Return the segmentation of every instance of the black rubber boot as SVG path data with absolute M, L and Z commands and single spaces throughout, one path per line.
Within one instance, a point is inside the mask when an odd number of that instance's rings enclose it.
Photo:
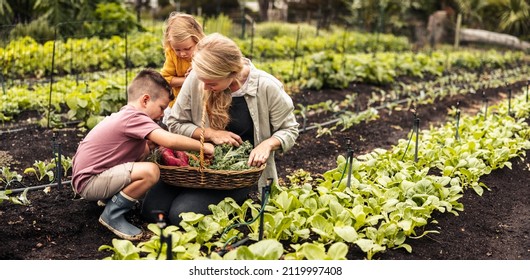
M 139 240 L 142 236 L 142 230 L 131 224 L 125 219 L 124 214 L 130 211 L 135 204 L 136 200 L 132 200 L 121 192 L 112 197 L 110 200 L 108 200 L 104 210 L 99 219 L 99 222 L 110 230 L 118 236 L 124 239 L 131 240 Z

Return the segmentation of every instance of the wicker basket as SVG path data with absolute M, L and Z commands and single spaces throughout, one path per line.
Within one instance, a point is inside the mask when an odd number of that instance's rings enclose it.
M 163 182 L 174 186 L 190 188 L 216 189 L 223 190 L 236 189 L 254 186 L 258 181 L 266 165 L 265 164 L 258 168 L 253 168 L 239 171 L 229 170 L 216 170 L 205 168 L 186 166 L 167 166 L 158 164 L 160 169 L 160 175 Z
M 223 190 L 236 189 L 254 186 L 258 181 L 267 164 L 264 164 L 258 168 L 252 168 L 244 170 L 219 170 L 209 169 L 204 167 L 204 139 L 206 112 L 206 105 L 204 104 L 202 116 L 202 120 L 200 140 L 200 167 L 182 166 L 169 166 L 158 164 L 160 171 L 160 178 L 166 183 L 174 186 L 190 188 L 216 189 Z

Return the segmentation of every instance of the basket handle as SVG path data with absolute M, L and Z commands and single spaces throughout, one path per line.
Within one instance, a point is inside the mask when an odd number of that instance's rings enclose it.
M 205 136 L 204 138 L 205 131 L 206 111 L 206 102 L 204 102 L 202 114 L 201 123 L 200 143 L 200 151 L 199 160 L 200 158 L 199 170 L 201 173 L 202 174 L 203 173 L 204 165 L 204 144 Z

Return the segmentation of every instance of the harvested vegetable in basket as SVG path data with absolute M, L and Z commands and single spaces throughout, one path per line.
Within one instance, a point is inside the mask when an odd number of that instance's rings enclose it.
M 238 148 L 229 144 L 216 145 L 215 147 L 213 159 L 210 162 L 206 161 L 204 167 L 207 168 L 217 170 L 243 170 L 250 169 L 250 166 L 247 165 L 250 153 L 253 149 L 253 145 L 248 141 L 244 141 Z M 199 167 L 200 163 L 197 157 L 189 157 L 189 165 L 193 167 Z

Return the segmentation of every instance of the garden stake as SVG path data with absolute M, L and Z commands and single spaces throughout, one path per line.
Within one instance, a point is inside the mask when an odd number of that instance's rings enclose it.
M 529 80 L 527 81 L 526 82 L 526 103 L 528 103 L 528 88 L 530 85 L 530 80 Z
M 341 68 L 344 73 L 345 70 L 346 60 L 344 56 L 345 56 L 346 39 L 348 32 L 348 27 L 346 27 L 343 34 L 342 43 L 342 48 L 341 52 L 342 58 Z
M 70 69 L 72 69 L 74 73 L 77 71 L 73 70 L 74 69 L 73 64 L 73 47 L 74 49 L 73 43 L 70 43 L 70 59 L 69 61 L 70 65 Z M 76 86 L 78 85 L 78 81 L 77 76 L 76 74 Z
M 298 48 L 300 36 L 300 26 L 298 26 L 297 30 L 297 34 L 296 38 L 294 54 L 293 59 L 293 67 L 291 76 L 291 80 L 293 80 L 294 79 L 295 67 L 297 57 L 298 53 Z
M 347 187 L 350 188 L 351 186 L 352 165 L 353 157 L 353 150 L 351 147 L 351 139 L 349 138 L 347 138 L 347 147 L 348 145 L 347 159 L 349 167 L 348 175 L 347 180 Z
M 413 111 L 414 119 L 412 132 L 409 137 L 408 142 L 406 148 L 404 152 L 401 160 L 403 161 L 406 154 L 410 145 L 410 143 L 414 134 L 415 130 L 416 122 L 416 113 L 414 108 Z M 419 120 L 418 121 L 419 123 Z
M 511 110 L 511 102 L 512 94 L 512 90 L 510 87 L 508 90 L 508 115 L 512 115 Z
M 530 84 L 530 79 L 528 82 L 527 80 L 527 84 L 526 97 L 526 103 L 528 103 L 529 88 Z
M 485 91 L 482 91 L 484 106 L 484 121 L 486 120 L 488 107 L 488 100 L 485 94 Z
M 416 112 L 414 112 L 414 128 L 416 136 L 415 151 L 414 161 L 417 163 L 418 161 L 418 153 L 419 135 L 419 123 L 420 119 L 417 116 Z
M 57 175 L 56 177 L 57 187 L 62 187 L 62 169 L 61 156 L 62 158 L 61 151 L 61 143 L 56 141 L 56 132 L 53 132 L 52 140 L 53 144 L 53 150 L 54 156 L 57 155 L 57 159 L 56 170 Z
M 52 53 L 52 60 L 50 73 L 49 102 L 48 107 L 47 124 L 47 128 L 50 128 L 51 108 L 51 98 L 53 90 L 53 80 L 54 76 L 53 76 L 55 64 L 56 43 L 57 39 L 57 31 L 59 24 L 57 24 L 54 29 L 54 37 Z
M 459 123 L 460 115 L 459 102 L 457 102 L 457 106 L 456 119 L 456 129 L 455 136 L 456 140 L 459 140 Z
M 252 17 L 251 24 L 251 33 L 250 44 L 249 59 L 252 60 L 253 58 L 253 48 L 254 44 L 255 30 L 255 25 L 254 20 Z
M 267 185 L 263 188 L 262 193 L 262 210 L 265 208 L 267 200 L 271 190 L 271 187 L 273 180 L 272 178 L 268 178 L 267 181 Z M 264 217 L 264 211 L 260 211 L 260 216 L 259 235 L 259 239 L 257 240 L 261 241 L 263 238 Z
M 5 95 L 7 94 L 6 91 L 5 83 L 4 78 L 4 76 L 1 72 L 0 74 L 0 78 L 2 86 L 3 94 Z
M 158 259 L 162 250 L 164 242 L 165 243 L 167 244 L 166 253 L 166 258 L 167 260 L 171 260 L 173 259 L 172 250 L 172 238 L 171 234 L 167 234 L 169 235 L 167 236 L 164 235 L 163 230 L 167 225 L 165 221 L 165 213 L 161 211 L 153 211 L 153 213 L 157 214 L 157 218 L 158 218 L 156 223 L 157 225 L 160 229 L 160 248 L 157 255 L 156 259 Z

